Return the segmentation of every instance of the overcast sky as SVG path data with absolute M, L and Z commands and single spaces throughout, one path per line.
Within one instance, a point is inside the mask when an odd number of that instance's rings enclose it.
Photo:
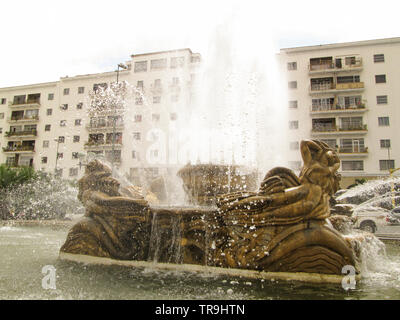
M 0 0 L 0 7 L 0 76 L 0 87 L 51 81 L 56 81 L 62 76 L 102 72 L 115 70 L 118 63 L 129 60 L 131 54 L 190 47 L 192 51 L 207 55 L 214 40 L 225 36 L 227 42 L 232 41 L 244 44 L 242 56 L 251 51 L 268 52 L 278 52 L 279 48 L 394 37 L 400 36 L 399 11 L 396 1 L 383 0 L 375 2 L 353 0 L 317 1 L 295 0 L 263 1 L 243 0 L 239 1 L 211 0 L 127 0 L 97 1 L 87 0 L 50 1 L 44 0 Z

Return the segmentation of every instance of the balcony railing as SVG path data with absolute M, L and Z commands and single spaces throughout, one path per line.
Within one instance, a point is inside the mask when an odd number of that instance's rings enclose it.
M 86 148 L 97 148 L 108 147 L 112 147 L 113 144 L 112 141 L 95 141 L 97 142 L 91 141 L 89 141 L 84 144 L 85 149 Z M 120 147 L 122 146 L 122 142 L 120 141 L 115 141 L 114 146 L 116 147 Z
M 6 146 L 8 147 L 3 147 L 3 151 L 6 152 L 10 152 L 27 151 L 34 152 L 34 146 Z
M 33 116 L 28 116 L 18 117 L 14 117 L 8 118 L 9 123 L 10 122 L 27 121 L 37 121 L 39 120 L 39 116 L 37 115 Z
M 353 64 L 342 64 L 342 66 L 341 67 L 337 67 L 333 61 L 331 62 L 327 62 L 319 64 L 309 64 L 309 71 L 312 72 L 325 71 L 329 72 L 330 71 L 335 72 L 344 71 L 348 71 L 362 68 L 363 64 L 362 65 L 362 60 L 361 58 L 357 58 Z
M 9 104 L 11 106 L 16 106 L 33 105 L 40 105 L 40 99 L 27 99 L 29 100 L 17 101 L 10 101 Z
M 112 122 L 108 122 L 106 123 L 90 123 L 86 125 L 86 128 L 89 129 L 108 129 L 113 128 L 113 124 Z M 124 123 L 116 123 L 115 126 L 117 128 L 122 128 L 124 127 Z
M 365 104 L 363 103 L 359 103 L 361 104 L 345 105 L 335 104 L 315 105 L 311 106 L 311 110 L 312 112 L 327 111 L 335 111 L 352 110 L 356 110 L 365 109 Z
M 321 64 L 309 64 L 309 71 L 317 71 L 326 70 L 335 69 L 335 65 L 332 63 L 325 63 Z
M 313 125 L 312 131 L 315 132 L 334 132 L 338 130 L 336 126 L 337 125 L 331 124 L 316 124 L 318 125 Z
M 349 125 L 341 126 L 339 127 L 333 124 L 314 124 L 312 128 L 312 132 L 335 132 L 354 131 L 367 131 L 367 126 L 366 124 L 362 125 L 363 124 L 357 125 Z
M 343 83 L 337 84 L 333 83 L 313 84 L 310 85 L 310 92 L 320 92 L 334 90 L 338 91 L 345 90 L 350 90 L 363 89 L 364 87 L 364 82 L 353 82 L 351 83 Z
M 339 152 L 337 153 L 345 153 L 349 154 L 360 153 L 368 153 L 368 147 L 360 147 L 356 148 L 351 146 L 347 147 L 348 146 L 340 146 L 337 151 Z
M 355 124 L 353 125 L 343 125 L 340 127 L 339 128 L 340 131 L 366 131 L 367 129 L 367 125 L 365 124 Z
M 7 137 L 18 136 L 28 136 L 26 135 L 36 136 L 37 134 L 37 130 L 27 130 L 25 131 L 11 131 L 5 132 L 5 136 Z

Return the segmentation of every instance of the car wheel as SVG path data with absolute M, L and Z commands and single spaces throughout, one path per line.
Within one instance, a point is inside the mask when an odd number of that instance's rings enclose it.
M 363 221 L 360 226 L 360 229 L 364 231 L 370 232 L 371 233 L 375 233 L 376 229 L 376 226 L 374 222 L 372 221 Z

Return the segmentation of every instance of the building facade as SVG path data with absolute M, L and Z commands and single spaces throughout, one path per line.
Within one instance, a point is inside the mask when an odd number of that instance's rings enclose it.
M 0 88 L 0 141 L 1 147 L 0 162 L 13 166 L 31 166 L 38 170 L 56 173 L 63 178 L 76 179 L 82 175 L 84 170 L 82 166 L 88 159 L 88 155 L 96 155 L 104 158 L 114 165 L 120 173 L 135 181 L 144 173 L 150 177 L 159 175 L 161 170 L 166 170 L 173 165 L 166 160 L 168 133 L 178 120 L 180 115 L 191 103 L 201 56 L 188 49 L 178 49 L 169 51 L 132 55 L 122 68 L 112 72 L 64 77 L 55 82 Z M 116 116 L 107 108 L 101 112 L 92 113 L 91 104 L 96 93 L 117 84 L 128 83 L 130 96 L 122 114 Z
M 342 187 L 351 184 L 357 179 L 382 177 L 389 175 L 389 170 L 399 166 L 400 148 L 400 141 L 397 137 L 400 124 L 400 38 L 385 39 L 281 49 L 278 55 L 281 69 L 286 75 L 288 94 L 290 149 L 290 160 L 292 167 L 297 168 L 301 165 L 298 149 L 300 140 L 306 138 L 320 139 L 337 150 L 341 161 Z
M 0 88 L 0 164 L 33 166 L 37 170 L 55 172 L 64 178 L 77 179 L 83 174 L 83 166 L 91 154 L 102 157 L 110 162 L 123 174 L 136 184 L 143 184 L 143 177 L 149 180 L 176 167 L 179 152 L 174 135 L 179 130 L 178 121 L 184 121 L 185 115 L 196 99 L 196 83 L 200 73 L 201 57 L 189 49 L 167 51 L 132 55 L 130 60 L 118 71 L 61 78 L 55 82 Z M 321 140 L 337 150 L 341 161 L 342 187 L 351 184 L 357 179 L 387 176 L 390 170 L 399 166 L 400 142 L 397 138 L 397 129 L 400 125 L 400 38 L 374 40 L 281 49 L 278 58 L 281 70 L 286 76 L 289 116 L 288 130 L 289 140 L 288 165 L 297 170 L 302 165 L 299 150 L 300 140 L 312 138 Z M 131 94 L 123 113 L 118 115 L 109 109 L 93 114 L 89 111 L 93 96 L 99 91 L 125 81 L 130 85 Z

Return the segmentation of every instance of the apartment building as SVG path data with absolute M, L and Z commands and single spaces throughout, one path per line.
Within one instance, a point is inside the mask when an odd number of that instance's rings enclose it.
M 177 164 L 169 161 L 168 146 L 169 131 L 174 127 L 180 116 L 194 99 L 195 79 L 199 69 L 201 57 L 189 49 L 174 50 L 142 54 L 135 54 L 115 71 L 95 74 L 62 77 L 59 81 L 14 87 L 0 88 L 0 163 L 6 163 L 13 166 L 31 166 L 38 170 L 56 173 L 63 178 L 74 179 L 78 178 L 83 174 L 85 162 L 93 155 L 102 157 L 112 163 L 120 173 L 136 181 L 144 174 L 151 179 Z M 107 88 L 118 88 L 127 83 L 131 93 L 123 113 L 116 115 L 111 107 L 106 106 L 103 111 L 93 112 L 92 103 L 96 94 Z
M 299 155 L 299 140 L 306 138 L 320 139 L 337 150 L 341 161 L 342 186 L 346 186 L 361 178 L 375 178 L 389 175 L 389 169 L 394 169 L 400 166 L 400 142 L 398 138 L 400 122 L 400 38 L 383 39 L 302 47 L 281 49 L 278 58 L 282 72 L 286 75 L 288 94 L 289 122 L 288 126 L 290 142 L 288 147 L 290 151 L 289 163 L 294 169 L 301 167 L 301 159 Z

